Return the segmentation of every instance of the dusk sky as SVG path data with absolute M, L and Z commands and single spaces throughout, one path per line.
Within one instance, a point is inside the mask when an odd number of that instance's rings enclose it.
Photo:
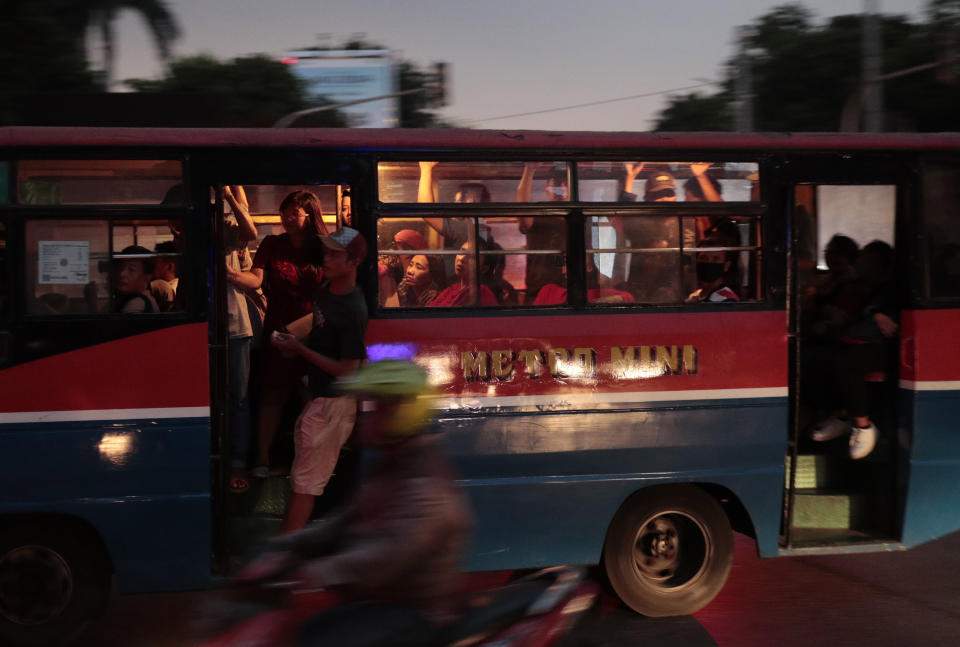
M 722 79 L 722 64 L 733 52 L 734 27 L 748 23 L 780 3 L 767 0 L 691 0 L 670 3 L 639 0 L 486 0 L 467 2 L 455 0 L 167 0 L 180 22 L 184 33 L 175 46 L 176 57 L 206 52 L 223 59 L 251 53 L 263 53 L 279 58 L 285 51 L 319 43 L 338 44 L 355 33 L 394 49 L 399 55 L 421 65 L 444 60 L 452 66 L 452 104 L 440 114 L 467 126 L 491 128 L 581 130 L 647 130 L 667 98 L 663 94 L 601 105 L 522 117 L 492 120 L 496 117 L 675 89 Z M 151 38 L 137 15 L 127 11 L 118 23 L 119 55 L 116 78 L 157 77 L 162 73 Z M 862 11 L 863 0 L 819 0 L 805 2 L 819 18 Z M 927 0 L 879 0 L 880 10 L 920 19 Z

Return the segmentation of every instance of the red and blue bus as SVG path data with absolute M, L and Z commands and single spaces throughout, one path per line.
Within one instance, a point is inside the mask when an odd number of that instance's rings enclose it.
M 361 130 L 197 130 L 4 128 L 0 130 L 0 455 L 0 637 L 39 645 L 74 628 L 105 602 L 108 592 L 165 591 L 213 586 L 244 539 L 275 531 L 286 488 L 281 475 L 256 484 L 244 496 L 230 494 L 227 332 L 222 259 L 223 186 L 244 185 L 260 236 L 280 231 L 276 205 L 294 187 L 318 194 L 331 227 L 349 222 L 372 243 L 361 276 L 371 315 L 367 344 L 371 358 L 407 353 L 430 372 L 436 421 L 478 518 L 466 569 L 519 569 L 564 563 L 601 564 L 620 598 L 644 615 L 677 615 L 701 609 L 722 587 L 732 562 L 734 530 L 752 536 L 761 556 L 903 549 L 960 528 L 960 447 L 953 422 L 960 413 L 960 350 L 950 339 L 960 319 L 960 135 L 773 135 Z M 850 459 L 845 439 L 813 444 L 806 395 L 811 333 L 805 297 L 828 270 L 822 249 L 838 233 L 859 245 L 882 240 L 894 253 L 887 287 L 901 325 L 882 368 L 864 376 L 878 442 L 867 458 Z M 117 260 L 165 255 L 176 257 L 178 300 L 164 312 L 111 312 Z M 418 284 L 411 266 L 433 278 Z

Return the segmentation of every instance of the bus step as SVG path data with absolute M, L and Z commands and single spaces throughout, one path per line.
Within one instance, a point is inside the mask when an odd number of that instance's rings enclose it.
M 871 507 L 868 495 L 858 493 L 852 494 L 813 489 L 797 489 L 795 493 L 793 517 L 793 528 L 802 528 L 862 529 L 871 525 Z
M 849 469 L 850 459 L 845 456 L 822 454 L 802 454 L 797 456 L 797 468 L 795 478 L 795 488 L 800 489 L 828 489 L 835 490 L 844 488 L 846 480 L 846 473 Z M 785 485 L 789 487 L 791 457 L 787 455 L 786 459 L 785 472 Z
M 290 490 L 289 479 L 285 476 L 271 476 L 265 479 L 249 478 L 249 490 L 241 494 L 230 494 L 230 505 L 231 515 L 248 516 L 281 517 L 284 515 Z

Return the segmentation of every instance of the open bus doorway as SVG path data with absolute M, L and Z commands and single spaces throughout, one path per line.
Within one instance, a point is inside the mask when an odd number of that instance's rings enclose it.
M 294 455 L 293 433 L 296 421 L 309 397 L 303 377 L 305 366 L 299 366 L 296 358 L 283 358 L 267 341 L 271 332 L 312 311 L 312 297 L 322 280 L 322 247 L 315 237 L 332 233 L 351 220 L 351 188 L 349 184 L 276 185 L 272 184 L 228 184 L 215 187 L 215 210 L 225 261 L 224 274 L 217 280 L 216 325 L 225 349 L 215 367 L 213 412 L 215 460 L 214 509 L 220 538 L 215 551 L 220 557 L 221 570 L 230 568 L 230 556 L 246 555 L 268 537 L 279 533 L 290 493 L 289 474 Z M 347 443 L 323 497 L 318 497 L 313 516 L 320 516 L 346 498 L 355 483 L 357 456 Z M 302 236 L 294 235 L 283 212 L 293 206 L 306 212 Z
M 803 184 L 794 188 L 791 282 L 796 338 L 793 378 L 793 442 L 788 460 L 784 543 L 788 549 L 897 540 L 899 533 L 897 485 L 897 400 L 899 335 L 882 318 L 897 322 L 900 308 L 895 238 L 898 187 L 894 185 L 855 185 Z M 861 432 L 865 420 L 870 426 Z

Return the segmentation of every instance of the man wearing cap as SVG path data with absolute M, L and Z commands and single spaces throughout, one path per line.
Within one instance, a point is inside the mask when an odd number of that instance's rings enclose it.
M 352 396 L 339 394 L 332 386 L 336 379 L 354 372 L 366 355 L 364 342 L 368 313 L 363 293 L 357 285 L 357 267 L 366 258 L 367 246 L 362 235 L 355 229 L 344 227 L 333 235 L 320 238 L 326 249 L 323 261 L 324 282 L 317 291 L 313 304 L 313 326 L 305 344 L 287 332 L 275 332 L 271 342 L 283 352 L 301 355 L 308 363 L 308 378 L 312 399 L 305 407 L 295 426 L 294 436 L 295 456 L 291 471 L 292 492 L 284 519 L 283 532 L 289 532 L 302 528 L 309 519 L 316 496 L 322 494 L 336 464 L 340 450 L 353 430 L 357 404 Z

